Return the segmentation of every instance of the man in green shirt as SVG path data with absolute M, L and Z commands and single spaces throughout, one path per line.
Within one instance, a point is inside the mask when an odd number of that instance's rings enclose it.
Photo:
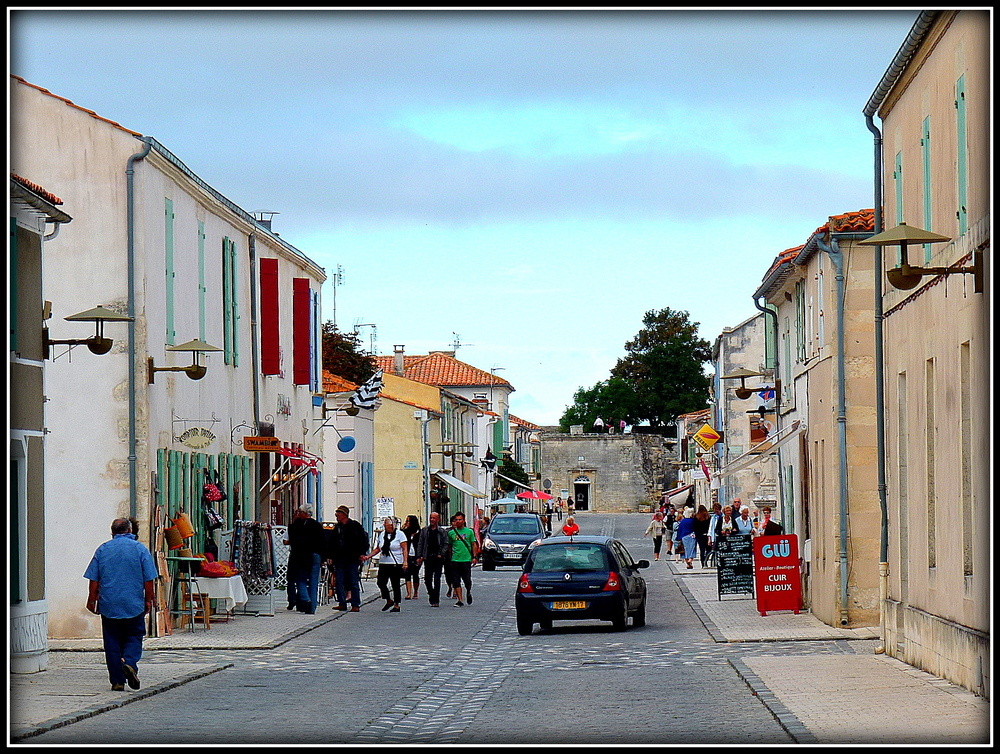
M 468 603 L 472 605 L 471 578 L 471 570 L 474 563 L 479 559 L 479 545 L 474 531 L 466 526 L 465 514 L 460 512 L 453 515 L 451 519 L 451 527 L 448 532 L 448 536 L 451 546 L 450 567 L 451 584 L 453 593 L 457 600 L 454 607 L 460 607 L 464 605 L 462 584 L 464 581 Z

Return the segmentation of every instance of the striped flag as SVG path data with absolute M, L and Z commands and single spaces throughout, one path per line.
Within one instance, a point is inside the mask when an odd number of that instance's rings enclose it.
M 481 466 L 486 469 L 491 471 L 495 469 L 496 464 L 498 460 L 489 447 L 488 447 L 486 455 L 481 461 Z
M 351 403 L 358 408 L 373 408 L 379 393 L 383 385 L 383 371 L 379 370 L 363 384 L 359 386 L 350 399 Z

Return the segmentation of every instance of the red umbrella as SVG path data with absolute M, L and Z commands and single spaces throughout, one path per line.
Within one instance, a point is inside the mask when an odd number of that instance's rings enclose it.
M 517 494 L 517 498 L 528 500 L 546 500 L 554 498 L 550 494 L 532 489 L 521 493 Z

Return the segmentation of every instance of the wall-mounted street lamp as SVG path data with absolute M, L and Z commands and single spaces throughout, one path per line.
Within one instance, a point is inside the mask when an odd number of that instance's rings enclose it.
M 858 245 L 888 246 L 893 245 L 900 245 L 900 266 L 886 271 L 886 278 L 893 287 L 902 290 L 908 290 L 917 286 L 924 275 L 946 275 L 958 273 L 974 275 L 975 293 L 983 292 L 983 251 L 980 247 L 973 252 L 973 265 L 968 267 L 922 267 L 909 265 L 907 248 L 908 244 L 926 244 L 952 241 L 951 238 L 902 223 L 893 228 L 864 240 L 858 241 Z
M 164 371 L 173 372 L 184 372 L 191 380 L 198 380 L 205 376 L 207 367 L 198 363 L 198 353 L 217 352 L 223 350 L 202 341 L 196 339 L 179 345 L 169 346 L 165 350 L 174 352 L 183 351 L 190 351 L 192 355 L 192 364 L 184 367 L 155 367 L 153 357 L 148 357 L 148 383 L 153 384 L 156 373 Z
M 133 318 L 100 306 L 89 310 L 65 317 L 66 321 L 91 321 L 96 323 L 96 334 L 87 339 L 76 339 L 54 340 L 49 338 L 49 328 L 43 328 L 44 358 L 50 358 L 51 345 L 69 345 L 71 349 L 77 345 L 86 345 L 92 353 L 99 355 L 108 353 L 113 345 L 113 340 L 104 336 L 103 328 L 104 322 L 133 322 Z
M 721 380 L 740 379 L 740 387 L 735 389 L 735 394 L 738 399 L 747 399 L 757 390 L 746 387 L 745 382 L 746 377 L 763 376 L 763 373 L 749 370 L 744 368 L 740 368 L 729 374 L 720 377 Z

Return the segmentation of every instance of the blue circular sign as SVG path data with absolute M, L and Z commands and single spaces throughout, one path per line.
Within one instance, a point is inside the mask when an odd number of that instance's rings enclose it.
M 348 452 L 355 448 L 356 442 L 354 437 L 350 436 L 344 436 L 337 442 L 337 448 L 342 452 Z

